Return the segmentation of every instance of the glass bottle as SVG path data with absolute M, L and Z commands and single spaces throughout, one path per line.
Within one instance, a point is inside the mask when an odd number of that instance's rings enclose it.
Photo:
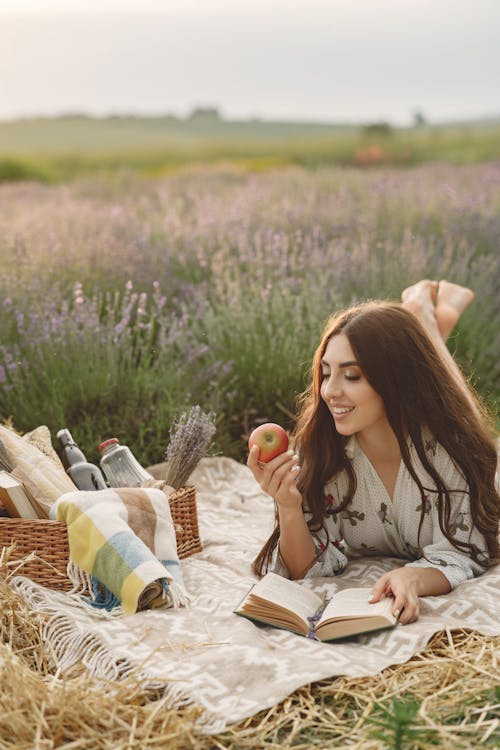
M 69 430 L 64 428 L 57 432 L 57 438 L 61 446 L 60 457 L 66 472 L 79 490 L 96 491 L 107 487 L 103 474 L 97 466 L 87 461 L 86 457 L 75 442 Z
M 143 482 L 154 479 L 140 464 L 126 445 L 120 445 L 118 438 L 111 438 L 99 444 L 98 449 L 101 454 L 100 465 L 111 487 L 137 487 Z

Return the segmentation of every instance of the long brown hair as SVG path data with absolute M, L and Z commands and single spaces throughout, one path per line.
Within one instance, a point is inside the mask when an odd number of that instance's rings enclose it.
M 426 454 L 422 432 L 424 426 L 446 451 L 468 484 L 472 522 L 485 538 L 491 562 L 499 558 L 498 529 L 500 499 L 495 489 L 496 452 L 491 421 L 482 403 L 469 385 L 471 401 L 451 375 L 424 329 L 415 316 L 398 303 L 382 302 L 367 302 L 332 316 L 325 327 L 313 360 L 310 385 L 301 397 L 295 436 L 301 468 L 297 484 L 303 498 L 303 506 L 311 513 L 310 528 L 323 528 L 325 509 L 324 485 L 344 469 L 348 478 L 348 490 L 338 510 L 344 509 L 351 501 L 356 488 L 356 476 L 344 450 L 348 438 L 337 433 L 330 411 L 321 396 L 321 362 L 330 338 L 341 333 L 345 334 L 368 382 L 382 398 L 389 423 L 396 436 L 404 463 L 420 491 L 422 500 L 419 534 L 426 512 L 425 493 L 437 493 L 439 524 L 444 535 L 455 548 L 468 554 L 481 565 L 487 565 L 481 552 L 475 545 L 457 540 L 452 536 L 450 519 L 452 507 L 450 491 Z M 254 570 L 260 574 L 266 570 L 279 539 L 279 527 L 276 513 L 275 529 L 254 562 Z M 409 436 L 422 464 L 432 478 L 435 487 L 424 487 L 412 465 L 407 440 Z

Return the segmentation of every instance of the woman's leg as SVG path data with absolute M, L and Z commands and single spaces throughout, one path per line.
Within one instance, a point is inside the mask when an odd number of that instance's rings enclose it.
M 445 342 L 458 320 L 461 314 L 473 299 L 474 293 L 469 289 L 444 281 L 422 280 L 402 291 L 402 304 L 415 315 L 422 324 L 452 376 L 467 397 L 477 414 L 478 412 L 477 404 L 471 393 L 463 374 L 448 349 Z

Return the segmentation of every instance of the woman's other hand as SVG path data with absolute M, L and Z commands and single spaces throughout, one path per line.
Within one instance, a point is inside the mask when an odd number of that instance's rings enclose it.
M 434 567 L 413 567 L 409 565 L 389 572 L 380 577 L 375 584 L 372 590 L 371 602 L 379 601 L 384 594 L 393 595 L 394 599 L 393 614 L 399 611 L 401 624 L 406 624 L 416 621 L 419 615 L 419 596 L 437 596 L 448 593 L 451 589 L 450 583 L 443 572 Z
M 262 490 L 271 496 L 281 509 L 300 509 L 302 501 L 302 497 L 296 486 L 296 479 L 300 468 L 298 464 L 298 457 L 292 449 L 284 452 L 267 463 L 258 462 L 259 448 L 254 445 L 249 452 L 247 463 Z
M 394 596 L 394 605 L 392 609 L 393 616 L 399 616 L 399 621 L 403 624 L 408 624 L 417 620 L 419 616 L 418 573 L 418 569 L 410 568 L 399 568 L 385 574 L 378 579 L 373 587 L 371 596 L 369 602 L 374 603 L 380 601 L 384 595 Z

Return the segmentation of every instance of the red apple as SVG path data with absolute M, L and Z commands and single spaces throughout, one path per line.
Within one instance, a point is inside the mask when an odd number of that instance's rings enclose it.
M 258 460 L 264 463 L 268 462 L 288 449 L 288 436 L 286 432 L 280 425 L 273 423 L 265 423 L 254 429 L 250 435 L 248 445 L 250 450 L 254 444 L 258 446 L 260 450 Z

